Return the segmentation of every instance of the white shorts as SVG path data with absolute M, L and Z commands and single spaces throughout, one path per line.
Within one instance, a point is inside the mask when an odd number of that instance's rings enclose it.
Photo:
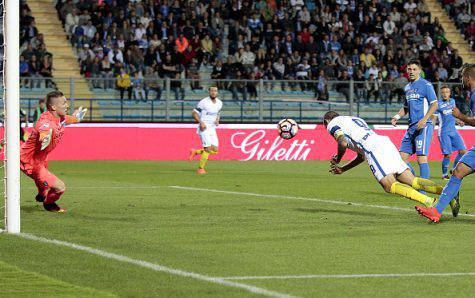
M 408 169 L 408 165 L 403 161 L 397 148 L 387 136 L 382 136 L 376 135 L 371 137 L 371 145 L 366 146 L 365 158 L 366 157 L 368 164 L 375 178 L 379 181 L 386 176 L 390 174 L 401 174 Z
M 204 147 L 208 147 L 213 146 L 218 147 L 219 143 L 216 128 L 212 127 L 208 127 L 203 131 L 199 131 L 198 129 L 198 134 L 201 140 L 202 146 Z

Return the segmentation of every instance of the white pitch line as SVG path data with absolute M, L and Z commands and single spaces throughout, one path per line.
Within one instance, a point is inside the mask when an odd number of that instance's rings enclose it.
M 171 188 L 185 190 L 189 190 L 198 191 L 219 193 L 258 197 L 280 199 L 310 201 L 329 204 L 354 206 L 363 207 L 392 210 L 407 212 L 413 212 L 415 213 L 414 209 L 396 207 L 380 205 L 367 204 L 345 201 L 328 200 L 315 198 L 302 197 L 294 196 L 290 196 L 270 194 L 264 194 L 245 192 L 229 191 L 212 189 L 191 187 L 179 186 L 170 186 Z M 475 214 L 459 214 L 459 216 L 471 217 L 475 217 Z M 444 214 L 451 215 L 451 213 L 444 212 Z
M 125 263 L 127 263 L 157 271 L 179 276 L 217 284 L 241 289 L 252 293 L 270 297 L 287 298 L 294 297 L 287 294 L 277 292 L 258 287 L 240 283 L 229 281 L 223 279 L 177 269 L 172 268 L 165 266 L 140 260 L 117 254 L 112 253 L 102 250 L 54 239 L 49 239 L 25 233 L 15 234 L 29 240 L 66 247 L 85 252 L 95 255 Z
M 417 277 L 446 277 L 469 276 L 475 276 L 475 272 L 453 272 L 451 273 L 412 273 L 390 274 L 348 274 L 326 275 L 299 275 L 277 276 L 239 276 L 219 277 L 220 279 L 229 280 L 258 280 L 281 279 L 347 279 L 370 278 L 394 278 Z

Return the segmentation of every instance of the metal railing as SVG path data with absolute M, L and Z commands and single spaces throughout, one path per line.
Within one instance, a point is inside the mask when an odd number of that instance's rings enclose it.
M 208 87 L 213 86 L 219 87 L 219 96 L 224 102 L 222 113 L 222 120 L 228 122 L 274 122 L 284 117 L 290 117 L 300 122 L 311 122 L 320 121 L 324 113 L 329 110 L 335 110 L 343 114 L 361 116 L 371 123 L 389 123 L 390 117 L 399 110 L 404 99 L 404 81 L 375 83 L 367 81 L 264 80 L 201 80 L 160 78 L 139 80 L 137 84 L 132 83 L 130 88 L 123 88 L 121 92 L 115 79 L 93 78 L 87 79 L 87 90 L 93 94 L 92 98 L 81 97 L 81 91 L 75 79 L 56 79 L 52 82 L 41 78 L 35 78 L 34 88 L 30 88 L 30 81 L 23 81 L 21 92 L 21 107 L 32 118 L 38 99 L 57 86 L 68 86 L 69 90 L 61 90 L 71 94 L 71 110 L 80 105 L 88 107 L 90 111 L 88 121 L 101 122 L 192 122 L 191 111 L 200 99 L 208 96 Z M 454 83 L 447 83 L 451 88 L 460 108 L 466 111 L 468 106 L 460 84 Z M 436 83 L 434 86 L 438 94 L 443 83 Z M 40 88 L 35 88 L 38 81 Z

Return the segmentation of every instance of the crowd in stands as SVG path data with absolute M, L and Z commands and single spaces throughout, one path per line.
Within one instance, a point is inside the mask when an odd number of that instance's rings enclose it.
M 211 78 L 224 80 L 219 86 L 230 91 L 235 99 L 255 99 L 258 79 L 277 80 L 303 80 L 299 83 L 276 82 L 265 86 L 270 89 L 277 87 L 284 90 L 313 90 L 317 99 L 327 100 L 330 87 L 349 97 L 348 84 L 331 84 L 336 80 L 353 80 L 362 82 L 355 91 L 358 97 L 377 102 L 391 98 L 400 101 L 400 91 L 386 88 L 386 82 L 396 82 L 400 85 L 405 82 L 405 65 L 410 60 L 418 59 L 422 63 L 424 77 L 433 82 L 457 81 L 462 59 L 446 38 L 437 18 L 432 18 L 422 1 L 414 0 L 259 0 L 207 0 L 203 1 L 157 0 L 58 0 L 56 7 L 72 44 L 77 50 L 82 73 L 91 80 L 94 87 L 119 89 L 122 97 L 146 99 L 150 90 L 154 88 L 159 99 L 164 85 L 156 80 L 167 78 L 176 79 L 186 78 L 199 79 L 201 66 L 212 67 Z M 172 89 L 177 99 L 183 95 L 184 83 L 172 81 Z M 193 82 L 190 87 L 194 89 L 202 88 L 198 82 Z M 30 40 L 33 29 L 27 29 Z M 470 24 L 465 30 L 472 31 Z
M 20 60 L 19 64 L 20 76 L 20 83 L 21 87 L 32 88 L 54 88 L 55 84 L 52 79 L 52 54 L 48 52 L 45 44 L 43 34 L 39 33 L 35 25 L 35 20 L 31 13 L 31 11 L 27 5 L 25 0 L 20 0 Z
M 474 12 L 475 6 L 475 2 L 467 0 L 443 0 L 441 1 L 445 8 L 456 24 L 465 38 L 470 44 L 472 50 L 475 50 L 475 16 Z

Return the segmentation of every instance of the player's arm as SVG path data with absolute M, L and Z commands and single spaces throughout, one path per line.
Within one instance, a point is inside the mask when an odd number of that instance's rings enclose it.
M 201 112 L 201 108 L 199 103 L 198 105 L 192 112 L 192 116 L 196 123 L 199 123 L 200 127 L 200 130 L 203 131 L 207 128 L 206 127 L 205 123 L 201 121 L 201 118 L 199 113 Z
M 431 118 L 434 113 L 438 108 L 438 104 L 437 100 L 436 100 L 432 102 L 428 111 L 424 117 L 420 120 L 419 121 L 417 125 L 417 129 L 423 129 L 426 125 L 427 122 L 429 118 Z
M 407 113 L 408 109 L 406 105 L 405 105 L 392 117 L 391 122 L 393 126 L 396 126 L 398 120 L 405 116 Z
M 462 121 L 466 124 L 470 125 L 471 126 L 475 126 L 475 117 L 472 117 L 462 114 L 458 108 L 454 107 L 453 110 L 453 116 Z
M 220 114 L 218 114 L 216 119 L 215 124 L 217 126 L 219 126 L 220 122 Z
M 427 93 L 426 94 L 426 98 L 428 102 L 430 105 L 430 107 L 428 111 L 424 116 L 417 124 L 417 128 L 418 130 L 423 129 L 426 125 L 427 122 L 437 110 L 438 109 L 438 105 L 437 96 L 433 87 L 432 84 L 428 83 L 426 85 L 426 89 Z
M 39 137 L 38 141 L 41 143 L 41 147 L 40 150 L 43 150 L 47 148 L 51 142 L 52 138 L 53 129 L 48 127 L 44 127 L 46 128 L 42 130 L 41 129 L 39 133 Z
M 78 108 L 78 109 L 74 111 L 73 115 L 66 115 L 65 117 L 65 121 L 66 125 L 75 124 L 76 124 L 82 121 L 86 114 L 88 109 L 84 109 L 81 107 Z
M 330 172 L 333 174 L 337 175 L 347 171 L 357 166 L 363 162 L 365 161 L 365 159 L 364 155 L 360 154 L 358 154 L 355 158 L 348 163 L 343 166 L 339 166 L 335 164 L 332 165 L 329 171 Z

